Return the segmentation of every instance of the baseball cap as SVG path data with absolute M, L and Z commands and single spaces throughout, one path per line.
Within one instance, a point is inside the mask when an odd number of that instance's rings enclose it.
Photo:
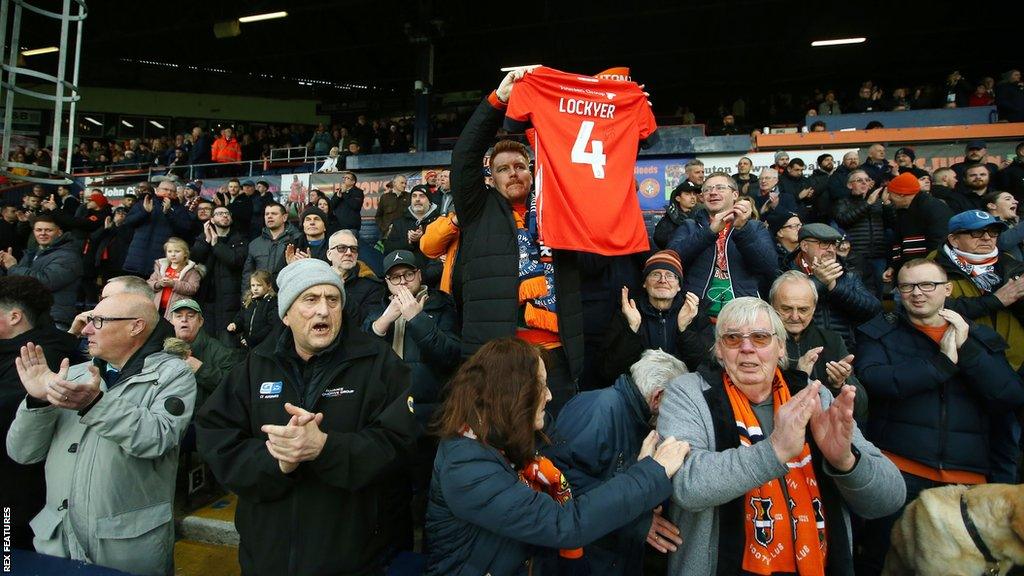
M 966 150 L 979 149 L 983 149 L 987 148 L 986 142 L 981 140 L 973 140 L 968 142 L 966 146 Z
M 202 310 L 198 302 L 193 299 L 183 299 L 175 302 L 170 308 L 170 312 L 174 312 L 183 308 L 187 308 L 196 312 L 202 315 Z
M 802 226 L 798 236 L 799 241 L 810 238 L 825 242 L 838 242 L 844 237 L 836 230 L 830 226 L 820 223 L 810 223 Z
M 254 187 L 255 185 L 253 181 L 251 180 L 246 180 L 241 183 L 242 186 L 250 186 Z
M 671 196 L 674 199 L 684 192 L 688 192 L 696 194 L 701 194 L 701 187 L 687 179 L 673 189 Z
M 949 220 L 948 227 L 948 233 L 953 234 L 958 232 L 978 230 L 994 226 L 998 227 L 1002 230 L 1006 230 L 1008 227 L 1005 223 L 986 212 L 978 210 L 968 210 L 955 215 Z
M 386 255 L 383 261 L 383 268 L 385 276 L 392 268 L 401 265 L 405 265 L 413 268 L 417 268 L 415 257 L 409 250 L 396 250 Z

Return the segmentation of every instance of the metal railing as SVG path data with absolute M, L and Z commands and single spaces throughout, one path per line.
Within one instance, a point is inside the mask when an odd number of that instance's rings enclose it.
M 107 165 L 100 170 L 90 167 L 80 167 L 72 170 L 72 176 L 111 176 L 146 172 L 148 181 L 160 176 L 174 175 L 185 182 L 203 178 L 256 177 L 272 173 L 280 169 L 310 163 L 312 173 L 329 157 L 312 155 L 302 157 L 295 156 L 285 160 L 274 160 L 266 159 L 228 163 L 210 163 L 169 166 L 156 166 L 146 163 Z

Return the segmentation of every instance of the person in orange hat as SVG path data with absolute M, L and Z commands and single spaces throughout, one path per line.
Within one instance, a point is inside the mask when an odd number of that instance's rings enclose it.
M 891 282 L 903 262 L 923 257 L 935 250 L 945 242 L 948 223 L 953 214 L 946 204 L 927 193 L 921 193 L 919 179 L 911 172 L 904 172 L 890 181 L 884 194 L 884 201 L 890 203 L 895 210 L 895 232 L 893 256 L 889 266 L 883 275 L 883 281 Z

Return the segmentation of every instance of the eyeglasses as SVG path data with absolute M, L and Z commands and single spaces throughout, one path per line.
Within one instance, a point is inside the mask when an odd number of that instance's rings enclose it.
M 404 283 L 408 283 L 414 280 L 419 271 L 418 269 L 413 269 L 402 273 L 386 276 L 387 281 L 393 285 L 398 285 Z
M 851 183 L 868 183 L 873 181 L 869 178 L 856 178 L 848 180 Z
M 923 293 L 929 293 L 934 292 L 937 286 L 948 284 L 948 281 L 940 282 L 928 281 L 930 282 L 906 283 L 901 283 L 897 284 L 898 291 L 903 294 L 909 294 L 913 293 L 914 289 L 917 288 Z
M 803 242 L 804 241 L 819 245 L 826 249 L 830 247 L 838 249 L 843 240 L 829 241 L 823 241 L 818 239 L 812 238 L 804 238 Z
M 798 222 L 799 223 L 788 224 L 781 226 L 781 228 L 790 229 L 799 229 L 802 227 L 802 223 Z
M 732 186 L 723 184 L 716 185 L 706 186 L 702 188 L 702 193 L 707 193 L 712 191 L 721 192 L 726 192 L 730 190 L 736 190 L 736 188 Z
M 677 275 L 671 272 L 654 271 L 648 274 L 648 278 L 652 279 L 656 281 L 664 281 L 668 282 L 673 281 L 678 281 Z
M 983 229 L 966 231 L 962 231 L 958 233 L 965 234 L 969 234 L 970 237 L 974 239 L 979 239 L 985 236 L 992 238 L 998 238 L 1001 232 L 998 228 L 985 228 Z
M 358 253 L 358 245 L 346 245 L 340 244 L 330 248 L 329 251 L 335 251 L 339 253 L 339 254 L 348 252 L 353 254 Z
M 735 349 L 741 346 L 744 340 L 749 340 L 755 348 L 765 348 L 771 343 L 775 335 L 775 332 L 759 331 L 753 331 L 748 333 L 729 332 L 720 335 L 719 340 L 725 347 Z
M 139 319 L 135 317 L 114 317 L 92 316 L 88 316 L 86 319 L 88 323 L 91 323 L 96 330 L 101 330 L 105 322 L 116 321 L 126 321 Z

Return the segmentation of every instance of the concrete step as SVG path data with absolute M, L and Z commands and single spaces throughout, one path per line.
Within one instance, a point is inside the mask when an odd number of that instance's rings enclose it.
M 239 541 L 239 537 L 234 525 L 234 516 L 237 505 L 237 496 L 230 494 L 215 500 L 211 503 L 179 519 L 177 525 L 177 534 L 181 540 L 185 540 L 221 546 L 231 546 L 237 548 Z

